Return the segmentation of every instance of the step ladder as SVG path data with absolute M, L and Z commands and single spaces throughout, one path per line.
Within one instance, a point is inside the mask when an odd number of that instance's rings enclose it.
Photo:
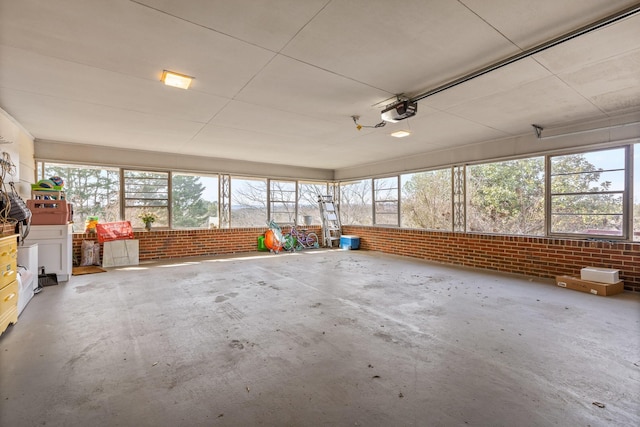
M 318 201 L 322 220 L 323 238 L 323 247 L 333 247 L 335 241 L 338 247 L 340 243 L 341 227 L 339 217 L 332 195 L 318 195 Z

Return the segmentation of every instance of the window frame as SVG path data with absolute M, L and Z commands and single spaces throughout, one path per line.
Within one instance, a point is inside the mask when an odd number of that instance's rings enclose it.
M 301 205 L 300 202 L 307 192 L 305 190 L 305 186 L 323 186 L 325 190 L 315 196 L 327 195 L 331 194 L 329 190 L 329 182 L 321 181 L 297 180 L 298 192 L 296 203 L 298 219 L 303 220 L 300 225 L 304 225 L 304 215 L 311 212 L 306 212 L 306 206 L 301 209 Z M 315 202 L 314 215 L 309 215 L 312 219 L 311 225 L 322 225 L 322 220 L 318 203 L 317 198 L 311 202 Z
M 453 178 L 453 166 L 446 166 L 446 167 L 430 169 L 420 171 L 403 173 L 399 175 L 399 197 L 401 202 L 399 206 L 400 224 L 400 228 L 409 229 L 414 229 L 434 231 L 453 232 L 453 223 L 454 217 L 453 213 L 454 205 L 453 195 L 454 191 Z M 404 211 L 408 203 L 403 200 L 405 193 L 404 186 L 412 180 L 415 175 L 422 175 L 426 176 L 441 173 L 448 174 L 448 190 L 449 198 L 445 201 L 448 208 L 449 221 L 447 221 L 448 225 L 446 228 L 420 227 L 414 227 L 405 225 L 403 218 L 407 215 Z M 405 177 L 410 177 L 406 180 L 405 182 Z
M 629 233 L 628 240 L 633 243 L 634 241 L 640 243 L 640 140 L 633 143 L 629 144 L 629 152 L 628 157 L 629 165 L 628 184 L 629 198 L 628 196 L 629 210 L 628 221 Z M 638 215 L 636 218 L 636 205 L 638 205 Z M 636 240 L 636 232 L 638 233 Z
M 545 155 L 545 224 L 546 231 L 545 236 L 550 237 L 557 237 L 587 239 L 602 239 L 620 241 L 629 241 L 632 227 L 630 227 L 631 216 L 630 207 L 633 203 L 632 198 L 632 174 L 631 170 L 632 164 L 632 153 L 631 144 L 624 144 L 605 147 L 595 148 L 588 150 L 563 150 L 556 153 Z M 606 151 L 616 150 L 621 149 L 624 151 L 623 190 L 619 191 L 591 192 L 587 191 L 566 193 L 552 193 L 552 158 L 557 157 L 576 155 L 581 155 Z M 622 199 L 621 226 L 622 230 L 620 235 L 589 233 L 576 233 L 553 231 L 552 227 L 553 215 L 552 197 L 556 195 L 588 195 L 590 194 L 621 194 Z M 622 169 L 607 169 L 605 170 L 596 170 L 599 172 L 620 171 Z
M 149 210 L 156 213 L 166 208 L 167 221 L 167 225 L 156 225 L 156 228 L 172 228 L 172 200 L 171 196 L 172 190 L 171 180 L 172 176 L 171 171 L 165 170 L 134 168 L 120 168 L 120 198 L 121 202 L 120 207 L 120 217 L 126 221 L 130 221 L 135 228 L 141 228 L 145 225 L 137 226 L 141 222 L 137 216 L 140 211 Z M 162 199 L 150 198 L 128 198 L 125 190 L 127 185 L 127 181 L 126 172 L 131 172 L 155 174 L 166 174 L 166 198 Z M 161 201 L 165 201 L 165 205 L 160 205 L 156 206 L 143 204 L 140 206 L 129 206 L 126 200 Z M 133 211 L 134 218 L 128 216 L 129 209 Z M 159 178 L 149 178 L 152 179 L 161 179 Z
M 265 188 L 264 191 L 264 206 L 253 205 L 247 204 L 246 207 L 252 208 L 256 208 L 257 211 L 264 209 L 264 215 L 261 222 L 265 225 L 268 223 L 269 213 L 269 179 L 264 177 L 251 177 L 239 175 L 230 175 L 230 204 L 231 208 L 230 221 L 230 227 L 233 228 L 234 218 L 234 212 L 233 208 L 234 202 L 234 196 L 237 192 L 234 192 L 234 187 L 237 186 L 238 181 L 256 181 L 264 183 Z M 258 225 L 242 225 L 236 228 L 257 227 L 263 226 L 262 224 Z M 235 220 L 237 220 L 237 216 L 235 216 Z
M 468 163 L 464 165 L 464 232 L 475 234 L 498 235 L 529 237 L 542 237 L 547 236 L 547 217 L 546 204 L 548 183 L 546 179 L 547 175 L 547 155 L 538 155 L 535 154 L 527 156 L 521 156 L 503 159 L 496 159 L 488 161 Z M 472 178 L 474 177 L 473 168 L 494 165 L 501 167 L 502 164 L 524 161 L 530 162 L 534 160 L 541 161 L 542 173 L 542 192 L 541 197 L 542 222 L 541 226 L 542 230 L 539 234 L 511 233 L 501 231 L 471 230 L 473 214 L 470 208 L 474 200 L 472 197 L 472 192 L 475 188 L 472 184 Z
M 338 211 L 342 225 L 351 225 L 374 226 L 373 221 L 373 184 L 371 178 L 364 178 L 364 179 L 344 181 L 339 182 L 338 191 L 339 198 Z M 347 202 L 351 208 L 350 200 L 345 202 L 345 200 L 343 188 L 352 185 L 363 185 L 366 187 L 365 181 L 369 181 L 369 189 L 363 188 L 367 194 L 363 193 L 360 195 L 364 197 L 366 196 L 368 204 L 363 205 L 365 212 L 368 211 L 367 218 L 363 218 L 369 223 L 359 224 L 354 224 L 350 222 L 346 222 L 344 218 L 344 206 Z
M 297 224 L 298 212 L 298 196 L 299 186 L 297 180 L 288 180 L 268 179 L 268 186 L 267 196 L 268 200 L 268 217 L 270 221 L 274 221 L 280 225 L 292 225 Z M 285 190 L 281 188 L 277 190 L 274 189 L 274 183 L 289 184 L 293 184 L 293 190 Z M 285 200 L 286 197 L 276 198 L 273 196 L 278 193 L 282 195 L 286 194 L 293 195 L 292 200 Z M 288 215 L 291 221 L 280 221 L 275 215 Z M 288 209 L 280 210 L 275 209 L 277 204 L 281 204 L 283 207 L 293 205 L 291 210 Z
M 72 162 L 50 161 L 36 158 L 35 174 L 36 181 L 45 174 L 45 170 L 49 164 L 63 167 L 80 168 L 101 168 L 117 171 L 119 181 L 118 188 L 118 220 L 126 220 L 126 212 L 133 207 L 127 205 L 127 198 L 124 192 L 125 184 L 125 171 L 167 174 L 168 195 L 165 200 L 167 206 L 161 207 L 167 211 L 167 227 L 173 229 L 172 175 L 177 174 L 212 176 L 218 176 L 218 218 L 223 204 L 221 199 L 223 176 L 227 178 L 229 211 L 234 193 L 232 183 L 238 180 L 255 180 L 265 183 L 266 195 L 265 209 L 266 211 L 265 222 L 271 217 L 271 181 L 284 181 L 294 183 L 296 187 L 295 204 L 296 219 L 300 221 L 300 187 L 307 184 L 322 185 L 328 193 L 332 192 L 339 207 L 343 224 L 384 227 L 413 228 L 404 226 L 402 219 L 402 206 L 403 200 L 402 177 L 407 174 L 427 172 L 451 168 L 452 178 L 451 182 L 452 224 L 451 230 L 440 230 L 447 232 L 510 235 L 521 236 L 517 234 L 478 232 L 469 231 L 467 223 L 458 228 L 455 218 L 459 215 L 456 208 L 455 170 L 463 171 L 464 199 L 468 198 L 466 169 L 470 166 L 504 161 L 544 157 L 544 233 L 542 237 L 565 237 L 579 239 L 602 239 L 637 243 L 634 227 L 640 224 L 640 218 L 636 218 L 636 206 L 640 204 L 637 196 L 638 190 L 639 161 L 635 158 L 640 154 L 640 139 L 631 140 L 596 144 L 589 147 L 573 147 L 565 149 L 538 151 L 519 156 L 485 159 L 471 162 L 451 164 L 411 171 L 402 171 L 392 175 L 383 175 L 366 178 L 344 180 L 330 180 L 280 179 L 258 176 L 235 175 L 212 172 L 201 172 L 101 165 L 93 163 L 83 164 Z M 551 230 L 553 194 L 551 188 L 551 163 L 553 158 L 557 156 L 585 154 L 621 148 L 625 154 L 623 175 L 624 187 L 621 191 L 614 190 L 610 193 L 622 196 L 622 219 L 619 226 L 622 230 L 621 235 L 601 234 L 569 233 Z M 397 179 L 397 224 L 379 224 L 380 212 L 376 212 L 376 202 L 380 202 L 381 192 L 376 190 L 376 181 L 389 178 Z M 353 184 L 363 185 L 361 190 L 367 193 L 357 196 L 365 205 L 356 205 L 352 215 L 358 220 L 354 223 L 345 223 L 344 212 L 344 189 Z M 234 227 L 234 218 L 230 211 L 229 223 L 224 227 Z M 619 176 L 612 180 L 618 189 L 621 183 Z M 467 212 L 465 201 L 461 214 L 466 218 Z M 259 227 L 260 224 L 238 226 L 241 227 Z M 600 184 L 607 180 L 600 178 Z M 622 171 L 617 167 L 614 172 Z M 615 200 L 619 203 L 619 197 Z M 587 194 L 586 190 L 581 193 Z
M 400 217 L 401 205 L 400 192 L 400 175 L 392 175 L 394 176 L 378 177 L 372 179 L 372 221 L 374 226 L 400 227 Z M 384 217 L 389 218 L 395 214 L 395 224 L 389 223 L 380 223 L 378 219 Z M 387 182 L 391 183 L 395 179 L 394 187 L 378 187 L 378 183 Z M 388 206 L 392 207 L 388 212 L 384 211 L 383 206 Z M 391 198 L 380 199 L 379 196 L 383 195 L 383 193 Z M 395 190 L 395 198 L 393 198 L 393 190 Z M 394 213 L 393 206 L 395 209 Z
M 215 173 L 206 174 L 202 173 L 187 172 L 181 171 L 171 171 L 171 191 L 170 195 L 171 213 L 171 229 L 180 230 L 187 230 L 191 229 L 198 230 L 214 228 L 220 228 L 220 203 L 219 199 L 220 193 L 220 175 Z M 197 227 L 180 227 L 175 224 L 176 206 L 175 207 L 176 202 L 173 196 L 175 187 L 175 178 L 180 176 L 186 176 L 210 179 L 215 179 L 216 199 L 212 201 L 207 200 L 203 198 L 199 199 L 207 203 L 216 203 L 217 207 L 216 212 L 216 216 L 214 217 L 209 216 L 207 226 Z M 199 184 L 204 185 L 205 189 L 209 189 L 211 188 L 202 182 Z M 210 218 L 216 218 L 216 221 L 212 222 Z
M 82 203 L 74 204 L 74 220 L 73 227 L 74 233 L 80 233 L 85 231 L 87 219 L 91 216 L 98 216 L 100 221 L 118 221 L 122 220 L 121 213 L 122 198 L 120 197 L 121 189 L 121 168 L 112 166 L 92 165 L 81 165 L 70 162 L 71 163 L 53 161 L 49 162 L 43 161 L 37 161 L 35 171 L 36 182 L 46 177 L 45 172 L 48 167 L 67 169 L 90 170 L 97 170 L 106 174 L 103 179 L 116 178 L 117 184 L 112 187 L 106 187 L 102 185 L 102 189 L 106 188 L 108 193 L 105 197 L 107 202 L 106 207 L 110 212 L 114 214 L 112 218 L 104 216 L 105 212 L 101 212 L 100 208 L 105 209 L 105 205 L 98 203 L 97 211 L 91 212 L 91 215 L 85 215 L 85 208 Z M 66 198 L 70 203 L 74 203 L 74 198 L 73 189 L 70 193 L 69 186 L 69 176 L 64 176 L 65 184 Z M 110 208 L 112 199 L 108 196 L 112 192 L 117 194 L 117 204 Z

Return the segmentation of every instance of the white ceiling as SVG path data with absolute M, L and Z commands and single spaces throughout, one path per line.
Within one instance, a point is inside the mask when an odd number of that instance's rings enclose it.
M 531 123 L 552 127 L 640 112 L 640 13 L 420 101 L 416 117 L 380 128 L 357 130 L 350 116 L 359 115 L 364 126 L 379 123 L 381 109 L 397 94 L 413 96 L 636 4 L 632 1 L 616 0 L 405 0 L 401 2 L 370 0 L 109 0 L 0 0 L 0 105 L 37 139 L 328 169 L 340 169 L 533 132 Z M 191 89 L 186 91 L 164 86 L 158 81 L 164 68 L 196 77 Z M 414 134 L 401 140 L 389 137 L 391 131 L 410 128 Z

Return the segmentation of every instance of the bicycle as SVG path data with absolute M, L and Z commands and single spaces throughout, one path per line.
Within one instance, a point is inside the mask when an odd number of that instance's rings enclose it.
M 301 250 L 305 248 L 319 248 L 319 242 L 317 234 L 313 232 L 308 232 L 305 230 L 298 230 L 296 225 L 292 225 L 290 232 L 284 235 L 283 249 L 288 251 L 292 251 Z

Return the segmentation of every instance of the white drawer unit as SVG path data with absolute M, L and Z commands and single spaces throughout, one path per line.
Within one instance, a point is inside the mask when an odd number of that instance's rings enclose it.
M 72 273 L 72 224 L 65 225 L 32 225 L 28 236 L 24 241 L 24 245 L 38 244 L 38 267 L 44 267 L 47 274 L 51 274 L 55 273 L 59 282 L 68 281 Z

